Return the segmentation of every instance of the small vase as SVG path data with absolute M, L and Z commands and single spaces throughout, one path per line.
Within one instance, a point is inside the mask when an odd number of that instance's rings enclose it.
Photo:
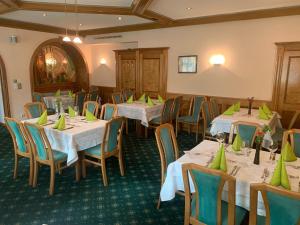
M 252 108 L 252 104 L 254 99 L 254 97 L 250 97 L 252 98 L 248 98 L 248 104 L 249 102 L 248 107 L 248 115 L 251 115 Z
M 254 161 L 253 163 L 257 165 L 261 164 L 260 163 L 260 155 L 261 143 L 257 143 L 256 146 L 256 150 L 255 154 Z

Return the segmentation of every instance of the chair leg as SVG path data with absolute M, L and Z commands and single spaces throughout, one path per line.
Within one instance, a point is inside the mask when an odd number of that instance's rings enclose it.
M 18 160 L 19 158 L 17 154 L 15 154 L 15 158 L 14 173 L 13 178 L 16 179 L 17 178 L 18 164 Z
M 51 172 L 50 177 L 50 184 L 49 191 L 49 195 L 53 195 L 54 191 L 55 179 L 55 167 L 56 166 L 52 165 L 50 167 Z
M 118 157 L 120 170 L 121 176 L 124 176 L 124 168 L 123 159 L 121 151 L 119 151 L 119 156 Z
M 178 123 L 177 118 L 175 122 L 175 126 L 176 130 L 175 128 L 176 132 L 176 138 L 178 135 Z
M 34 169 L 33 184 L 34 189 L 35 188 L 37 184 L 38 175 L 39 163 L 36 161 L 34 161 Z
M 126 133 L 128 136 L 128 120 L 127 118 L 125 123 L 126 127 Z
M 103 180 L 104 186 L 107 186 L 108 184 L 106 170 L 105 159 L 103 160 L 101 160 L 101 168 Z
M 30 157 L 30 164 L 29 179 L 29 185 L 32 186 L 33 182 L 33 178 L 34 168 L 33 157 Z
M 86 176 L 86 168 L 85 159 L 84 161 L 85 157 L 83 155 L 82 161 L 81 168 L 82 166 L 81 170 L 82 168 L 82 177 L 85 178 Z
M 160 209 L 160 202 L 161 204 L 160 196 L 159 196 L 157 205 L 157 209 Z
M 61 163 L 57 163 L 57 169 L 60 176 L 62 173 L 61 167 Z
M 198 133 L 199 127 L 197 123 L 196 128 L 196 143 L 198 143 Z
M 191 126 L 192 125 L 188 124 L 188 132 L 190 135 L 191 131 Z
M 145 138 L 148 138 L 148 129 L 149 128 L 145 127 Z

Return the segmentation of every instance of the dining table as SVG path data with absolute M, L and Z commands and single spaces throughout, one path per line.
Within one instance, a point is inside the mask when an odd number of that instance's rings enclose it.
M 65 110 L 68 109 L 69 105 L 70 107 L 74 107 L 75 101 L 74 97 L 67 95 L 63 95 L 59 96 L 44 96 L 43 98 L 43 102 L 46 104 L 47 108 L 54 109 L 56 109 L 57 100 L 59 99 L 61 101 L 63 109 Z
M 278 153 L 274 160 L 270 159 L 270 152 L 262 151 L 260 153 L 260 164 L 258 165 L 253 163 L 255 153 L 255 149 L 247 148 L 244 149 L 240 152 L 233 151 L 231 145 L 225 144 L 225 153 L 227 164 L 227 173 L 230 175 L 235 177 L 236 181 L 236 205 L 244 208 L 249 211 L 250 207 L 250 184 L 255 183 L 269 183 L 271 179 L 276 163 L 280 156 Z M 183 156 L 168 165 L 166 177 L 161 189 L 160 195 L 161 201 L 168 201 L 174 199 L 176 191 L 184 191 L 184 184 L 182 174 L 182 165 L 186 163 L 194 163 L 202 166 L 209 167 L 209 166 L 220 147 L 219 143 L 213 141 L 205 140 L 189 151 L 185 151 Z M 300 192 L 300 158 L 297 158 L 297 160 L 293 162 L 287 162 L 285 163 L 291 186 L 291 191 Z M 265 215 L 265 209 L 261 193 L 258 196 L 258 209 L 257 211 L 258 215 Z M 222 194 L 222 199 L 226 201 L 228 200 L 228 188 L 225 183 Z M 191 177 L 189 177 L 190 189 L 193 194 L 196 191 Z
M 240 110 L 232 115 L 226 115 L 222 114 L 213 119 L 211 123 L 210 132 L 212 136 L 214 136 L 218 133 L 230 133 L 231 128 L 232 124 L 233 123 L 238 121 L 245 122 L 257 123 L 262 129 L 264 126 L 268 126 L 271 130 L 271 134 L 273 134 L 276 132 L 276 128 L 280 128 L 282 127 L 280 119 L 280 115 L 276 112 L 272 112 L 272 114 L 271 118 L 267 120 L 261 119 L 259 117 L 259 110 L 255 109 L 251 109 L 251 115 L 248 115 L 248 109 L 246 108 L 240 108 Z

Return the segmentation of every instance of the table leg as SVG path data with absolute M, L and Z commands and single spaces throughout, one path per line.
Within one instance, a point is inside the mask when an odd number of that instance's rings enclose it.
M 139 138 L 141 135 L 141 127 L 142 129 L 141 125 L 141 121 L 140 120 L 136 120 L 136 133 Z
M 82 154 L 81 156 L 80 152 L 78 152 L 78 159 L 75 166 L 76 168 L 76 181 L 79 182 L 81 178 L 81 168 Z

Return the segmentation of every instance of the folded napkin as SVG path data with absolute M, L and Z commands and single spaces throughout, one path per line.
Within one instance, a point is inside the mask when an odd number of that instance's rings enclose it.
M 235 104 L 234 105 L 234 110 L 235 112 L 239 112 L 240 110 L 240 102 L 239 102 Z
M 148 106 L 154 106 L 154 104 L 151 98 L 148 96 L 148 101 L 147 102 Z
M 68 96 L 74 98 L 75 98 L 75 94 L 71 91 L 68 91 Z
M 283 156 L 283 161 L 289 162 L 296 161 L 297 159 L 297 157 L 296 157 L 294 152 L 289 142 L 287 142 L 284 147 L 282 151 L 281 152 L 282 158 Z
M 53 128 L 56 129 L 60 130 L 61 131 L 65 129 L 65 117 L 63 114 L 60 118 L 55 124 Z
M 62 94 L 61 93 L 59 88 L 55 94 L 56 97 L 58 97 Z
M 47 123 L 47 110 L 45 110 L 39 118 L 37 122 L 38 125 L 43 125 Z
M 240 151 L 242 146 L 243 141 L 240 135 L 239 134 L 238 132 L 233 143 L 232 148 L 234 151 Z
M 224 115 L 233 115 L 235 111 L 234 109 L 234 105 L 230 106 L 223 114 Z
M 129 99 L 128 98 L 127 103 L 131 104 L 132 102 L 133 104 L 133 95 L 131 95 Z
M 76 116 L 76 112 L 75 111 L 70 105 L 68 108 L 68 113 L 70 117 L 75 117 Z
M 269 116 L 266 114 L 262 108 L 263 107 L 259 107 L 259 119 L 268 120 L 269 120 Z
M 227 172 L 227 164 L 225 154 L 224 145 L 222 144 L 216 155 L 211 164 L 209 167 L 213 169 L 221 170 L 225 172 Z
M 277 163 L 275 170 L 274 170 L 272 178 L 270 184 L 274 186 L 281 186 L 286 189 L 291 189 L 290 184 L 288 177 L 287 171 L 286 170 L 285 163 L 282 159 L 282 157 L 281 155 Z
M 145 92 L 139 99 L 139 101 L 141 101 L 145 102 L 146 101 L 145 96 Z
M 265 113 L 266 114 L 270 116 L 272 115 L 272 111 L 270 110 L 266 104 L 263 104 L 262 108 Z
M 88 110 L 86 110 L 86 120 L 89 121 L 94 121 L 98 119 L 93 115 L 95 114 L 93 114 Z
M 158 94 L 158 99 L 159 103 L 164 103 L 164 99 L 159 95 Z

